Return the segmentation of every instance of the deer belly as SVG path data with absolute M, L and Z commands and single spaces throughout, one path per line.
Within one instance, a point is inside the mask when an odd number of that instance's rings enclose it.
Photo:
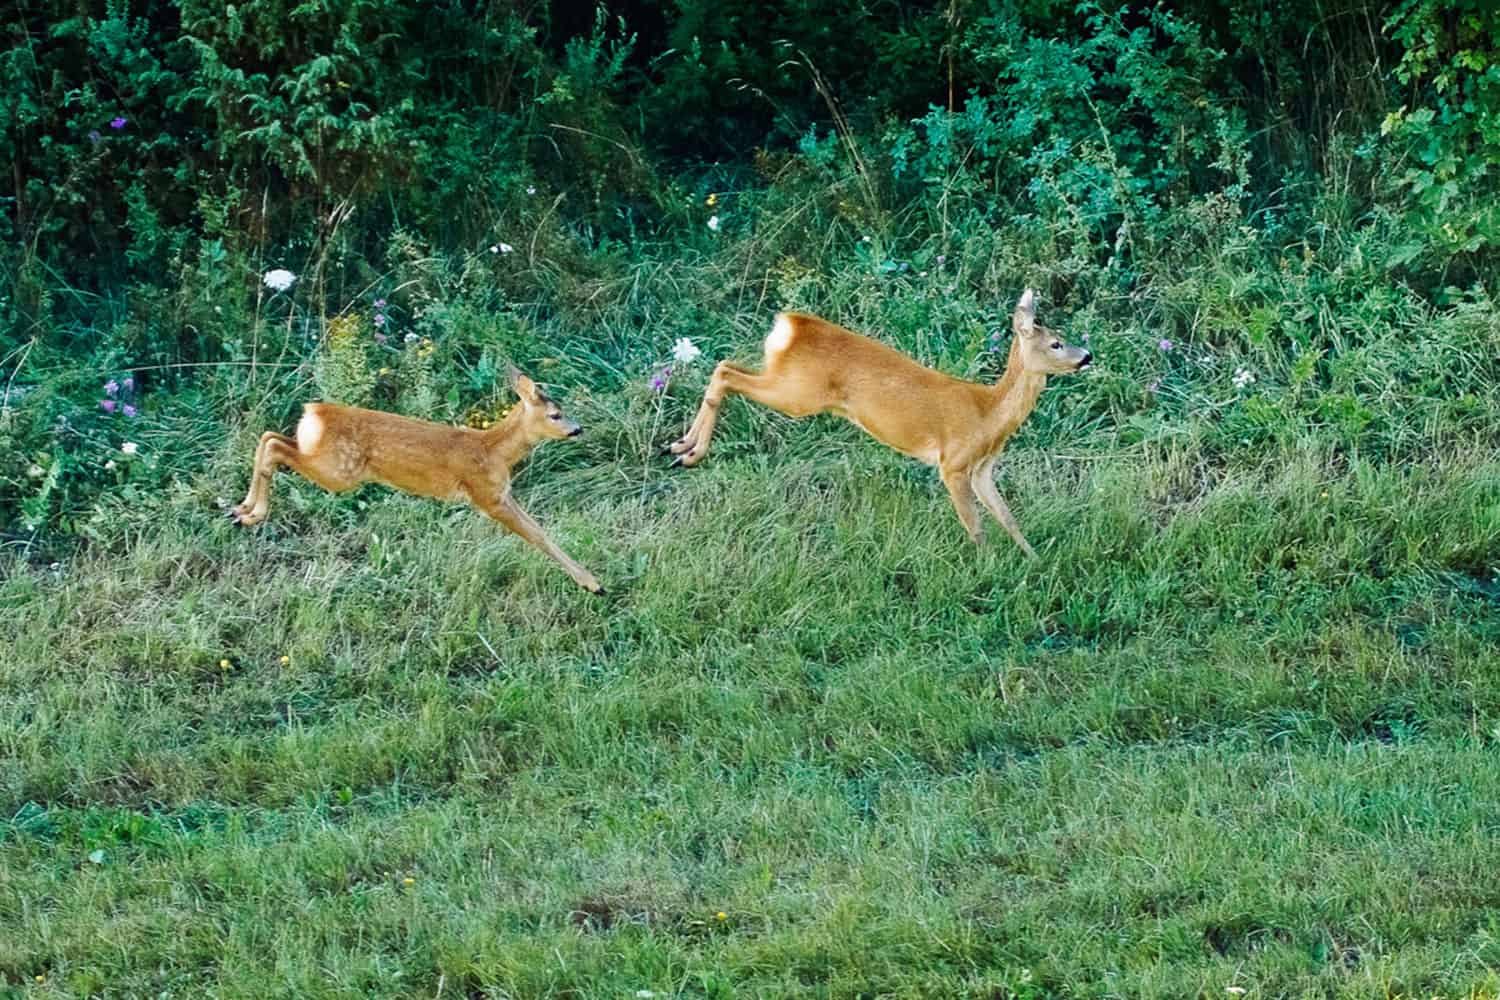
M 930 465 L 939 465 L 940 451 L 936 444 L 927 441 L 917 442 L 909 442 L 895 439 L 868 425 L 858 417 L 844 409 L 831 410 L 843 417 L 877 440 L 899 452 Z

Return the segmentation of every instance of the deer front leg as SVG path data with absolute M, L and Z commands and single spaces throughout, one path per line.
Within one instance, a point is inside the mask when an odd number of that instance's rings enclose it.
M 470 496 L 476 506 L 489 516 L 556 561 L 578 585 L 594 594 L 603 595 L 605 591 L 591 572 L 575 561 L 556 545 L 526 511 L 518 505 L 508 490 L 497 499 L 491 499 L 479 491 L 471 491 Z
M 982 466 L 976 471 L 973 482 L 979 498 L 990 512 L 1004 527 L 1011 537 L 1028 558 L 1035 559 L 1037 555 L 1020 531 L 1018 524 L 1000 494 L 993 480 L 993 463 Z
M 967 471 L 955 469 L 940 469 L 942 479 L 949 492 L 955 511 L 972 541 L 978 544 L 983 542 L 983 528 L 976 509 L 974 489 L 971 484 L 971 476 Z

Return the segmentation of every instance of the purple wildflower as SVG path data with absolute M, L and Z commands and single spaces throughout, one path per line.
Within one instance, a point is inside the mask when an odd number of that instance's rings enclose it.
M 107 413 L 113 413 L 115 410 L 117 405 L 115 401 L 111 399 L 105 399 L 100 401 L 100 406 L 103 411 Z
M 388 339 L 387 335 L 383 333 L 378 332 L 374 334 L 375 342 L 383 345 L 387 343 Z
M 137 416 L 138 410 L 131 404 L 127 403 L 122 406 L 122 413 L 128 418 L 133 418 Z
M 672 372 L 672 366 L 665 366 L 652 377 L 649 384 L 652 389 L 656 391 L 662 391 L 666 386 Z
M 377 313 L 373 318 L 374 325 L 378 327 L 382 327 L 386 324 L 386 319 L 385 315 Z
M 134 382 L 133 377 L 127 375 L 121 384 L 121 386 L 127 394 L 134 391 Z
M 1146 391 L 1149 393 L 1156 393 L 1160 385 L 1160 380 L 1154 380 L 1146 385 Z
M 1158 346 L 1159 350 L 1163 352 L 1169 352 L 1173 350 L 1174 345 L 1172 340 L 1163 338 L 1165 339 L 1160 340 Z
M 944 264 L 946 260 L 946 255 L 941 255 L 941 254 L 936 257 L 936 263 L 940 266 Z
M 384 309 L 386 306 L 386 300 L 382 298 L 379 298 L 374 301 L 373 305 L 375 309 L 380 310 Z
M 112 379 L 104 384 L 103 388 L 107 396 L 112 398 L 116 396 L 120 387 L 117 382 Z
M 124 117 L 116 117 L 109 122 L 110 127 L 117 130 L 122 129 L 126 126 L 128 120 Z

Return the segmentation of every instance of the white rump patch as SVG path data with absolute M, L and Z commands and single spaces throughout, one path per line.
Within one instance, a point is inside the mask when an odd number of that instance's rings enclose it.
M 764 343 L 764 351 L 768 354 L 779 353 L 789 346 L 793 337 L 794 329 L 790 319 L 787 315 L 778 313 L 776 317 L 771 331 Z
M 323 420 L 312 409 L 306 409 L 296 428 L 296 438 L 298 450 L 304 454 L 309 456 L 313 454 L 321 442 L 325 429 Z

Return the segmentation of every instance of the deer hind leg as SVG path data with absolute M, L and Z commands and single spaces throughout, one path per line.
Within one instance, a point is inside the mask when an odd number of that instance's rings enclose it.
M 295 440 L 288 436 L 269 431 L 263 434 L 256 450 L 250 487 L 244 502 L 230 510 L 230 517 L 242 526 L 253 526 L 263 521 L 267 515 L 272 481 L 276 469 L 281 466 L 287 466 L 314 483 L 330 491 L 337 492 L 352 488 L 359 482 L 339 474 L 316 456 L 310 457 L 301 452 Z
M 987 464 L 976 470 L 973 479 L 974 488 L 982 503 L 1003 527 L 1028 558 L 1035 559 L 1037 554 L 1020 531 L 1018 524 L 999 492 L 993 480 L 993 464 Z
M 972 541 L 979 545 L 983 540 L 983 528 L 977 511 L 975 493 L 971 480 L 971 474 L 966 470 L 945 468 L 941 470 L 941 478 L 949 493 L 955 511 Z
M 592 573 L 570 557 L 548 537 L 545 532 L 513 498 L 508 491 L 497 499 L 492 499 L 479 490 L 469 490 L 470 496 L 476 507 L 558 563 L 578 585 L 597 595 L 604 595 L 604 590 Z
M 679 456 L 678 464 L 693 466 L 706 457 L 722 403 L 729 394 L 738 394 L 791 417 L 800 417 L 819 412 L 825 407 L 797 379 L 770 370 L 760 373 L 727 363 L 720 363 L 715 369 L 696 418 L 685 435 L 668 449 Z

